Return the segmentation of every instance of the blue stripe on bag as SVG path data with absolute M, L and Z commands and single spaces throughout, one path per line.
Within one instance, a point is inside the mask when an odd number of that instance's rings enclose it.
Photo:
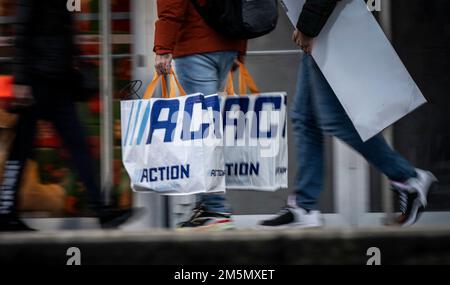
M 150 103 L 149 103 L 146 108 L 145 111 L 143 118 L 141 122 L 141 124 L 138 135 L 136 142 L 137 146 L 138 145 L 141 143 L 143 137 L 144 131 L 147 125 L 147 123 L 150 113 Z
M 139 103 L 137 113 L 135 119 L 135 123 L 134 123 L 132 135 L 130 141 L 130 145 L 132 145 L 133 140 L 135 133 L 136 129 L 139 116 L 142 103 L 142 101 L 139 101 Z
M 122 143 L 123 145 L 124 146 L 125 146 L 127 141 L 129 129 L 130 128 L 130 124 L 133 112 L 134 106 L 134 102 L 133 100 L 131 110 L 128 121 L 127 126 L 125 137 L 125 138 Z

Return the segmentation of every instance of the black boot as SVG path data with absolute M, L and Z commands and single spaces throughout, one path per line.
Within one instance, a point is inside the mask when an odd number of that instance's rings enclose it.
M 130 219 L 133 215 L 135 211 L 133 208 L 123 210 L 121 209 L 117 209 L 110 207 L 104 207 L 97 211 L 97 213 L 100 224 L 103 229 L 113 229 L 118 227 Z
M 9 232 L 30 231 L 35 231 L 35 230 L 29 227 L 19 219 L 17 215 L 0 215 L 0 232 Z

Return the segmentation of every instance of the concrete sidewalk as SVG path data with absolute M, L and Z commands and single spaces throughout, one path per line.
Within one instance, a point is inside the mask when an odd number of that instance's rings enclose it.
M 210 233 L 198 233 L 167 231 L 150 231 L 136 232 L 92 230 L 88 231 L 69 231 L 25 233 L 0 233 L 0 264 L 55 264 L 64 265 L 69 257 L 66 254 L 68 248 L 77 247 L 81 250 L 81 264 L 169 264 L 182 265 L 217 264 L 221 265 L 232 264 L 269 264 L 273 265 L 292 264 L 354 264 L 365 265 L 370 256 L 367 256 L 367 250 L 372 247 L 380 248 L 382 264 L 450 264 L 450 228 L 425 228 L 403 229 L 382 227 L 374 229 L 345 229 L 341 230 L 331 229 L 272 231 L 255 231 L 245 230 Z

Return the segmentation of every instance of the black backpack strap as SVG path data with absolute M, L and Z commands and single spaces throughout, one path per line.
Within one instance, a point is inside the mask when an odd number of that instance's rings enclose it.
M 203 16 L 204 11 L 204 7 L 201 6 L 198 2 L 198 0 L 190 0 L 190 1 L 196 9 L 200 14 L 201 15 Z

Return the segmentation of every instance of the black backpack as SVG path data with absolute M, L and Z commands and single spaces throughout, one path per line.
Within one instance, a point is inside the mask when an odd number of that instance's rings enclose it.
M 204 5 L 200 5 L 197 0 L 191 0 L 191 1 L 199 13 L 205 20 L 207 24 L 220 33 L 230 38 L 243 39 L 250 39 L 262 36 L 271 32 L 276 26 L 278 18 L 278 0 L 206 0 Z

